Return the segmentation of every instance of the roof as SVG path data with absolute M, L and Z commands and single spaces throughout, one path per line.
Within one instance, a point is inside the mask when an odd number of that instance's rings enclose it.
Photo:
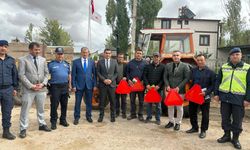
M 139 30 L 142 32 L 140 33 L 148 34 L 152 33 L 156 34 L 169 33 L 176 33 L 174 34 L 179 33 L 194 33 L 194 30 L 192 30 L 188 28 L 181 28 L 183 29 L 179 28 L 163 29 L 157 28 L 153 28 L 155 29 L 145 29 Z
M 197 21 L 209 21 L 220 22 L 220 20 L 214 19 L 195 19 L 181 18 L 171 18 L 163 17 L 159 17 L 155 19 L 166 20 L 184 20 Z

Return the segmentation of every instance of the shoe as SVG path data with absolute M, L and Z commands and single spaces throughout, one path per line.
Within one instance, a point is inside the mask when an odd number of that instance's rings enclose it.
M 3 131 L 3 133 L 2 137 L 9 140 L 13 140 L 17 137 L 15 136 L 11 133 L 10 134 L 9 128 L 5 128 Z
M 85 119 L 90 123 L 94 122 L 93 121 L 91 117 L 89 117 Z
M 156 124 L 159 125 L 161 124 L 161 121 L 160 120 L 156 120 Z
M 122 118 L 125 119 L 127 118 L 126 114 L 122 114 Z
M 102 122 L 103 121 L 103 117 L 99 117 L 98 120 L 98 122 Z
M 55 123 L 52 123 L 51 126 L 52 131 L 53 130 L 57 129 L 57 127 Z
M 48 128 L 47 125 L 41 125 L 43 126 L 39 126 L 39 129 L 40 131 L 51 132 L 51 129 Z
M 143 116 L 138 116 L 138 120 L 140 121 L 144 121 L 144 120 Z
M 21 130 L 19 134 L 20 139 L 21 138 L 25 138 L 26 136 L 26 129 L 22 130 Z
M 169 128 L 174 127 L 174 124 L 171 122 L 169 122 L 165 127 L 165 128 Z
M 61 125 L 65 127 L 68 127 L 69 125 L 70 124 L 66 121 L 63 121 L 59 123 Z
M 186 131 L 186 133 L 194 133 L 198 132 L 198 129 L 192 128 L 191 129 Z
M 115 122 L 115 117 L 111 117 L 111 121 L 110 119 L 111 122 Z
M 136 114 L 135 116 L 133 115 L 129 115 L 131 116 L 128 116 L 127 120 L 131 120 L 137 118 Z
M 174 130 L 176 131 L 180 130 L 180 124 L 175 124 Z
M 147 117 L 144 122 L 147 123 L 148 123 L 152 120 L 148 117 Z
M 230 131 L 225 131 L 224 135 L 222 137 L 218 139 L 217 140 L 218 143 L 224 143 L 232 141 L 231 140 L 231 135 Z
M 242 148 L 240 143 L 239 140 L 239 134 L 237 133 L 238 134 L 233 134 L 233 138 L 231 142 L 234 146 L 234 148 L 239 149 L 241 149 Z
M 79 124 L 79 120 L 77 119 L 75 119 L 73 123 L 74 125 L 78 125 Z
M 206 132 L 205 131 L 201 131 L 199 135 L 200 136 L 198 137 L 202 139 L 206 137 Z

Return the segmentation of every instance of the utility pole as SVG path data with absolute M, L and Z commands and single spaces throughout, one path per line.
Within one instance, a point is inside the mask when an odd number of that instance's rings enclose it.
M 133 0 L 133 4 L 132 17 L 132 26 L 131 33 L 132 31 L 131 42 L 131 59 L 135 58 L 134 57 L 135 49 L 135 44 L 136 30 L 136 23 L 137 9 L 137 0 Z

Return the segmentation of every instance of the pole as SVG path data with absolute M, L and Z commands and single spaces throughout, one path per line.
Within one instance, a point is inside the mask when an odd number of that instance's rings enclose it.
M 89 0 L 89 5 L 88 6 L 89 10 L 88 23 L 88 48 L 90 52 L 91 49 L 91 19 L 90 18 L 92 14 L 91 4 L 91 0 Z
M 131 59 L 135 58 L 134 57 L 135 49 L 135 44 L 136 30 L 136 23 L 137 9 L 137 0 L 133 0 L 133 4 L 132 17 L 132 27 L 131 32 L 132 30 L 131 43 Z

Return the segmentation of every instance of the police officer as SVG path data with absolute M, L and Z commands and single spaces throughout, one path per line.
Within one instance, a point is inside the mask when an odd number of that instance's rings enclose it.
M 12 140 L 16 138 L 12 133 L 10 133 L 9 129 L 11 126 L 11 113 L 13 106 L 13 95 L 16 95 L 16 91 L 18 84 L 18 78 L 17 71 L 15 63 L 15 59 L 7 55 L 8 47 L 8 42 L 5 40 L 0 40 L 0 98 L 2 114 L 2 119 L 3 133 L 2 137 L 7 139 Z
M 56 59 L 52 61 L 48 64 L 48 68 L 49 72 L 51 75 L 51 79 L 49 80 L 50 88 L 49 88 L 51 96 L 50 95 L 51 107 L 51 114 L 50 112 L 51 120 L 50 118 L 51 125 L 51 129 L 54 130 L 58 127 L 56 125 L 58 117 L 57 110 L 59 104 L 60 102 L 61 108 L 60 126 L 61 125 L 65 127 L 66 127 L 70 126 L 66 120 L 67 109 L 68 99 L 70 87 L 71 80 L 70 77 L 70 67 L 69 63 L 64 60 L 64 49 L 58 46 L 55 50 L 56 56 L 55 54 Z
M 250 105 L 250 65 L 246 63 L 242 62 L 241 58 L 242 58 L 241 48 L 234 48 L 229 52 L 230 58 L 228 63 L 224 64 L 220 70 L 217 78 L 215 94 L 215 100 L 219 101 L 220 99 L 221 103 L 222 129 L 224 130 L 224 135 L 216 141 L 219 143 L 232 142 L 232 143 L 236 149 L 241 149 L 241 145 L 239 141 L 239 136 L 242 131 L 242 123 L 244 115 L 244 107 Z M 231 139 L 231 130 L 233 134 L 232 141 Z

